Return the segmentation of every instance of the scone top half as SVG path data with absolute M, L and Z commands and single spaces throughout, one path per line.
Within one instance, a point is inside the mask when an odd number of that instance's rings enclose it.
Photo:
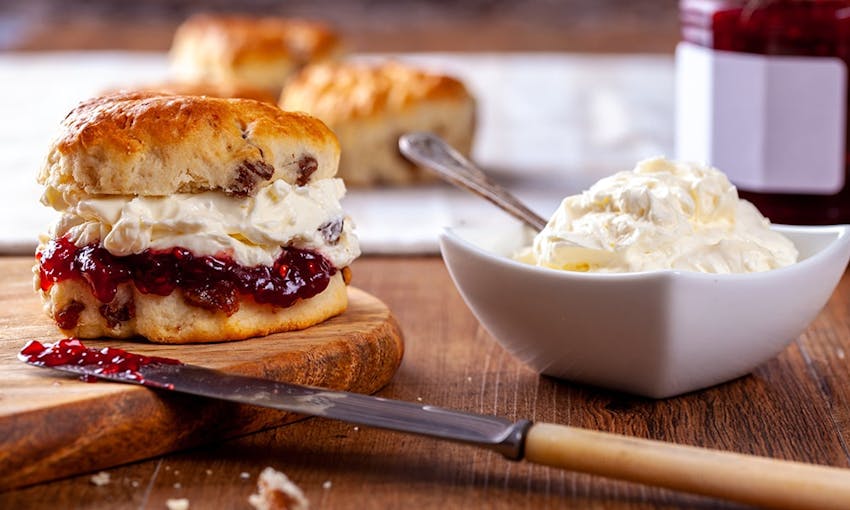
M 338 289 L 349 264 L 360 254 L 357 240 L 339 202 L 346 188 L 335 176 L 340 153 L 336 137 L 321 121 L 304 114 L 285 112 L 273 106 L 250 100 L 135 93 L 100 97 L 82 103 L 66 117 L 37 180 L 46 186 L 42 201 L 63 214 L 37 250 L 36 282 L 48 312 L 62 329 L 79 337 L 143 335 L 155 341 L 178 342 L 225 340 L 303 327 L 328 317 L 328 311 L 294 319 L 281 311 L 309 304 L 331 287 Z M 162 306 L 187 312 L 163 319 Z M 339 313 L 345 291 L 328 310 Z M 147 309 L 157 317 L 143 318 Z
M 340 151 L 336 137 L 320 120 L 303 114 L 288 112 L 251 100 L 230 100 L 207 97 L 166 95 L 156 92 L 135 92 L 94 98 L 78 105 L 63 121 L 60 135 L 50 149 L 46 163 L 38 177 L 39 183 L 46 185 L 50 201 L 55 200 L 54 192 L 64 195 L 136 195 L 155 196 L 206 191 L 222 191 L 230 195 L 245 196 L 254 194 L 259 184 L 280 179 L 295 185 L 332 177 L 336 174 Z

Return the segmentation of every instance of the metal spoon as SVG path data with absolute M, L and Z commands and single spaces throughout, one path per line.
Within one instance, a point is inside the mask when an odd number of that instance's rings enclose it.
M 432 133 L 417 132 L 402 135 L 399 139 L 399 149 L 403 155 L 413 162 L 429 169 L 448 182 L 456 186 L 467 190 L 486 199 L 508 213 L 522 221 L 537 231 L 543 230 L 547 221 L 524 205 L 520 200 L 497 184 L 489 180 L 484 173 L 471 162 L 440 138 Z

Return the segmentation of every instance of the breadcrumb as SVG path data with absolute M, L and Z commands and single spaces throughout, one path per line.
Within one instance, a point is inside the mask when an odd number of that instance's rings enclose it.
M 93 485 L 100 486 L 104 486 L 110 483 L 111 479 L 110 474 L 103 471 L 91 476 L 90 481 Z
M 166 506 L 168 510 L 188 510 L 190 506 L 189 500 L 185 498 L 181 498 L 177 499 L 167 499 Z
M 285 474 L 270 467 L 266 467 L 258 477 L 257 486 L 258 493 L 250 496 L 248 501 L 255 510 L 305 510 L 309 509 L 309 503 L 300 488 L 291 481 Z

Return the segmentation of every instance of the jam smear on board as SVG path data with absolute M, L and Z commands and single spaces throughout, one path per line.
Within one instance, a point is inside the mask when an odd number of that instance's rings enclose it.
M 51 240 L 36 256 L 39 262 L 41 289 L 47 292 L 55 283 L 70 279 L 86 282 L 101 303 L 110 303 L 115 298 L 119 285 L 131 281 L 141 293 L 165 296 L 179 288 L 188 304 L 231 315 L 238 310 L 240 296 L 251 296 L 256 302 L 284 308 L 292 305 L 298 300 L 313 297 L 324 290 L 337 269 L 326 259 L 316 252 L 295 248 L 285 248 L 272 266 L 242 266 L 226 256 L 195 256 L 188 250 L 178 247 L 168 250 L 146 250 L 142 253 L 126 256 L 114 256 L 96 243 L 78 247 L 65 237 Z

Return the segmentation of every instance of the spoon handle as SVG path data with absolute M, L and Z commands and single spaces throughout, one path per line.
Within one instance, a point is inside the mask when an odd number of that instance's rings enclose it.
M 399 137 L 399 148 L 402 154 L 412 161 L 431 170 L 449 183 L 481 196 L 538 231 L 542 230 L 546 224 L 546 220 L 532 211 L 514 196 L 498 185 L 489 180 L 484 173 L 471 162 L 440 138 L 430 133 L 408 133 Z

